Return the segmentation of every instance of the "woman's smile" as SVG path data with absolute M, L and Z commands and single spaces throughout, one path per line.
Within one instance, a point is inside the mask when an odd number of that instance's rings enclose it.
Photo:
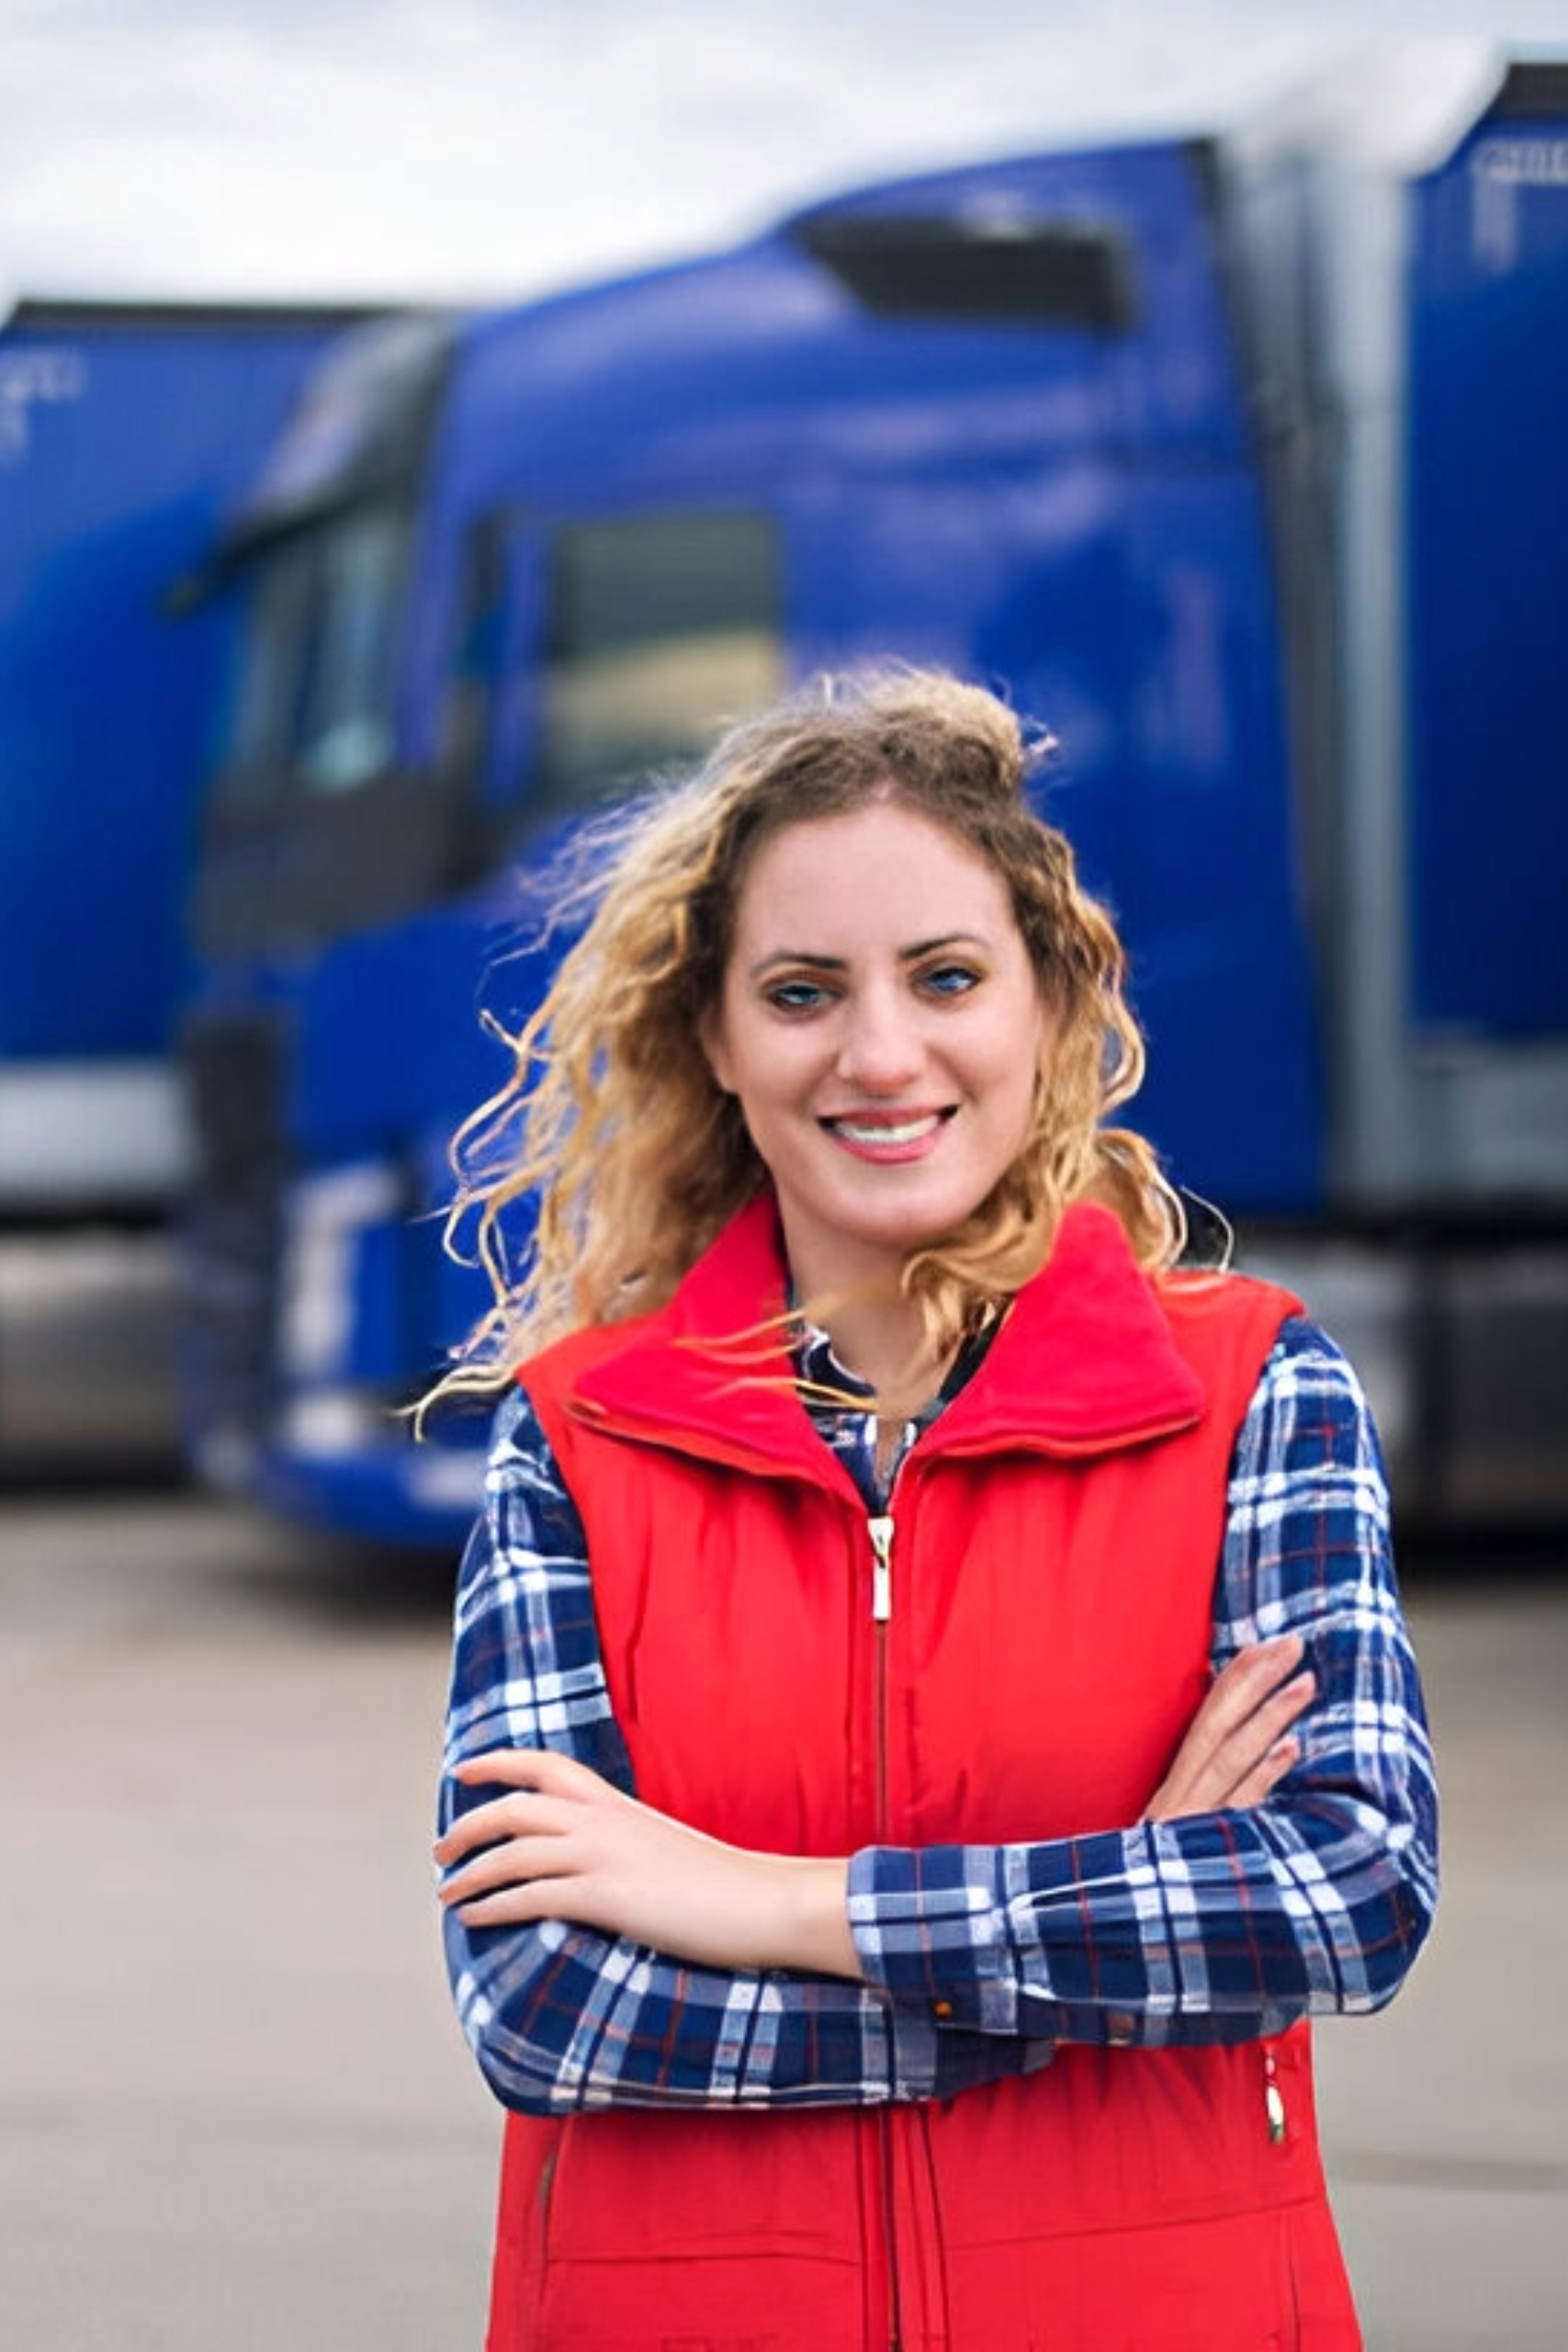
M 952 1109 L 874 1114 L 864 1111 L 823 1117 L 819 1124 L 845 1148 L 868 1160 L 896 1163 L 923 1158 L 938 1142 L 944 1123 L 954 1114 Z

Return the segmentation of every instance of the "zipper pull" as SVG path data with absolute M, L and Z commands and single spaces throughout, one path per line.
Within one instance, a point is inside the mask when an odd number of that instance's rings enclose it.
M 891 1551 L 895 1522 L 889 1515 L 869 1517 L 867 1523 L 874 1552 L 873 1619 L 878 1624 L 890 1621 L 892 1605 Z
M 1278 2085 L 1275 2055 L 1271 2047 L 1265 2047 L 1263 2056 L 1265 2081 L 1265 2105 L 1270 2143 L 1276 2145 L 1282 2145 L 1286 2137 L 1286 2110 L 1282 2094 Z

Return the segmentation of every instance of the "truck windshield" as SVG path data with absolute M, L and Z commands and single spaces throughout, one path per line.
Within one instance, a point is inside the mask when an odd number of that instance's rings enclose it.
M 248 622 L 222 770 L 224 797 L 254 802 L 297 792 L 326 797 L 351 791 L 387 769 L 393 751 L 392 703 L 398 630 L 409 532 L 406 512 L 390 501 L 351 509 L 271 543 L 251 560 Z

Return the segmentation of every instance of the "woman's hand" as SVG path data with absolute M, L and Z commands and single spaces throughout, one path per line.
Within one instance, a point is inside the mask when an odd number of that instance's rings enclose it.
M 461 1815 L 434 1847 L 436 1861 L 453 1872 L 440 1889 L 440 1900 L 470 1927 L 495 1927 L 560 1918 L 635 1940 L 694 1963 L 724 1969 L 794 1968 L 858 1978 L 861 1973 L 847 1923 L 846 1862 L 779 1857 L 722 1844 L 626 1796 L 586 1766 L 552 1751 L 503 1748 L 468 1758 L 456 1768 L 455 1777 L 468 1787 L 501 1783 L 507 1792 Z
M 1249 1808 L 1262 1803 L 1300 1756 L 1300 1742 L 1290 1730 L 1314 1695 L 1315 1679 L 1310 1671 L 1296 1673 L 1304 1649 L 1299 1635 L 1285 1635 L 1244 1649 L 1216 1676 L 1167 1775 L 1145 1809 L 1145 1819 L 1158 1822 L 1209 1811 Z

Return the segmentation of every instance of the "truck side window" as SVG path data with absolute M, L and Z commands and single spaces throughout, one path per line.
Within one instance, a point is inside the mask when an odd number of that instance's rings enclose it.
M 776 526 L 765 516 L 730 513 L 692 513 L 581 523 L 561 529 L 551 550 L 540 752 L 529 815 L 553 815 L 592 803 L 649 771 L 692 759 L 709 743 L 721 724 L 774 699 L 783 685 L 781 561 Z

